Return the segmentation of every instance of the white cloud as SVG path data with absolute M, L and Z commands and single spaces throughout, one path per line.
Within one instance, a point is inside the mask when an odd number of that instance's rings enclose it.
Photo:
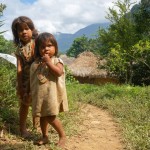
M 108 10 L 108 7 L 112 7 L 114 1 L 116 2 L 117 0 L 64 0 L 37 0 L 33 3 L 24 3 L 19 0 L 2 0 L 2 2 L 0 3 L 6 4 L 7 8 L 5 9 L 3 13 L 3 17 L 0 18 L 0 20 L 5 20 L 4 23 L 5 23 L 0 29 L 0 31 L 4 30 L 8 30 L 8 31 L 4 33 L 4 37 L 8 39 L 12 39 L 11 26 L 13 19 L 19 16 L 23 15 L 27 16 L 32 19 L 37 29 L 41 32 L 45 31 L 53 33 L 57 32 L 68 33 L 73 33 L 82 28 L 86 26 L 94 23 L 98 23 L 107 22 L 106 18 L 105 17 Z M 132 2 L 134 1 L 135 2 L 136 0 L 131 0 Z M 137 0 L 137 2 L 141 1 Z

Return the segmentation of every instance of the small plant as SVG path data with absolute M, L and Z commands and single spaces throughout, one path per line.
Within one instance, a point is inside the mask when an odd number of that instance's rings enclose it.
M 78 82 L 73 76 L 71 73 L 71 71 L 66 67 L 68 66 L 65 66 L 66 76 L 66 82 L 67 84 L 72 83 L 78 83 Z

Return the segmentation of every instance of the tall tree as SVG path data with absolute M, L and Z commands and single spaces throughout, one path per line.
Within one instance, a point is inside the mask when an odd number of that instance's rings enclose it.
M 142 39 L 146 37 L 149 37 L 150 39 L 150 1 L 148 0 L 141 0 L 141 3 L 138 5 L 133 7 L 133 12 L 134 20 L 136 24 L 136 29 L 139 34 L 139 37 Z M 136 8 L 138 9 L 135 9 Z
M 137 32 L 138 27 L 142 26 L 140 21 L 133 18 L 134 16 L 130 10 L 130 6 L 131 6 L 130 0 L 126 0 L 122 1 L 119 0 L 113 4 L 116 4 L 113 6 L 117 7 L 117 9 L 111 8 L 109 8 L 109 12 L 107 16 L 107 17 L 111 22 L 112 23 L 109 28 L 108 30 L 99 30 L 99 39 L 101 43 L 101 46 L 100 53 L 104 52 L 104 50 L 106 51 L 105 55 L 107 60 L 108 60 L 108 69 L 118 75 L 118 77 L 127 83 L 141 84 L 150 80 L 149 78 L 150 74 L 150 54 L 149 56 L 150 50 L 149 48 L 150 44 L 150 40 L 148 39 L 140 38 L 143 36 L 139 36 L 139 32 Z M 145 27 L 141 30 L 143 35 L 150 31 L 148 25 L 150 22 L 148 22 Z M 141 7 L 147 7 L 144 2 Z M 140 13 L 136 13 L 137 16 L 142 14 L 145 12 L 141 13 L 141 10 Z M 145 20 L 149 21 L 147 15 L 145 19 Z M 146 4 L 150 4 L 146 0 Z M 143 70 L 143 73 L 141 73 L 141 70 Z
M 111 24 L 108 30 L 103 29 L 99 31 L 100 41 L 102 45 L 100 50 L 104 51 L 105 48 L 106 50 L 106 54 L 108 61 L 109 69 L 119 76 L 122 79 L 129 83 L 132 81 L 133 74 L 132 69 L 133 63 L 133 59 L 132 57 L 133 51 L 131 51 L 132 46 L 139 40 L 136 34 L 135 27 L 130 11 L 130 9 L 131 5 L 130 0 L 126 0 L 122 1 L 118 0 L 117 2 L 114 2 L 114 6 L 113 8 L 109 8 L 109 11 L 106 18 L 111 22 Z

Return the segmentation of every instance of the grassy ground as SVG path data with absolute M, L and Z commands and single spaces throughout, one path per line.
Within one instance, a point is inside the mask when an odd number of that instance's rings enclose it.
M 106 109 L 116 117 L 118 121 L 121 125 L 123 129 L 124 141 L 125 139 L 127 150 L 150 150 L 150 86 L 144 87 L 135 87 L 127 85 L 116 85 L 108 84 L 100 86 L 97 86 L 85 84 L 69 83 L 67 83 L 67 88 L 69 104 L 70 111 L 65 114 L 60 114 L 59 116 L 63 122 L 67 135 L 70 136 L 78 132 L 78 124 L 74 123 L 81 120 L 78 117 L 79 109 L 78 102 L 91 103 L 89 104 L 95 105 L 104 109 Z M 8 132 L 7 137 L 13 140 L 15 135 L 19 136 L 18 135 L 18 103 L 17 98 L 15 93 L 15 89 L 16 79 L 15 81 L 16 70 L 14 66 L 3 62 L 0 65 L 0 86 L 1 84 L 0 93 L 0 129 L 4 129 Z M 23 145 L 25 149 L 30 149 L 34 146 L 27 142 Z M 31 114 L 28 120 L 28 127 L 32 130 Z
M 18 99 L 16 95 L 16 69 L 14 65 L 9 64 L 3 60 L 0 59 L 0 87 L 1 85 L 0 92 L 0 149 L 2 149 L 6 150 L 10 149 L 17 150 L 15 149 L 26 150 L 32 150 L 39 149 L 39 147 L 38 147 L 33 144 L 33 140 L 34 140 L 38 139 L 41 135 L 39 133 L 35 132 L 32 126 L 31 108 L 30 108 L 28 117 L 27 122 L 28 129 L 32 131 L 33 135 L 32 140 L 29 140 L 23 141 L 20 137 L 18 129 L 19 129 L 19 121 L 18 114 L 19 110 Z M 78 124 L 75 124 L 75 122 L 80 121 L 79 114 L 78 116 L 79 111 L 79 107 L 77 101 L 72 102 L 70 97 L 69 105 L 70 111 L 65 113 L 60 114 L 59 117 L 61 120 L 64 126 L 67 136 L 71 136 L 78 133 Z M 58 139 L 58 135 L 56 133 L 53 129 L 50 129 L 50 135 L 51 144 L 49 144 L 45 147 L 41 147 L 41 149 L 43 148 L 50 149 L 50 147 L 56 150 L 55 143 Z
M 126 144 L 127 149 L 132 150 L 149 150 L 150 148 L 150 94 L 150 86 L 144 87 L 135 87 L 127 85 L 123 85 L 119 86 L 111 84 L 101 85 L 103 86 L 86 85 L 88 84 L 79 85 L 75 84 L 77 85 L 69 85 L 68 88 L 69 93 L 72 94 L 73 101 L 77 99 L 82 102 L 89 103 L 108 110 L 110 112 L 116 117 L 118 121 L 121 125 L 123 129 L 123 133 Z

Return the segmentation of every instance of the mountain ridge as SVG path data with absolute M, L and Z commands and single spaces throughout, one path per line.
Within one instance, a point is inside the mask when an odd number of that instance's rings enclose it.
M 98 29 L 100 28 L 104 28 L 104 29 L 108 28 L 110 23 L 106 22 L 107 23 L 97 23 L 89 25 L 83 28 L 78 30 L 78 31 L 73 34 L 68 33 L 64 33 L 58 32 L 55 34 L 54 35 L 58 43 L 59 51 L 63 53 L 64 53 L 69 49 L 72 44 L 74 40 L 75 39 L 84 35 L 89 38 L 95 38 L 97 34 Z

